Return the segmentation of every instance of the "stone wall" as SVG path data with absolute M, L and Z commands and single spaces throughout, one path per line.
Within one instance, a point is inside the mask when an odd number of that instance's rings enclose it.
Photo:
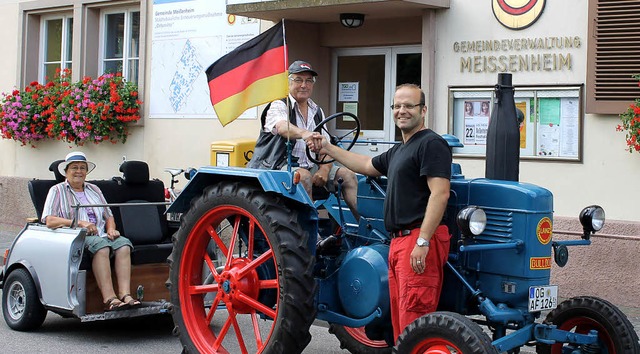
M 28 189 L 28 178 L 10 177 L 0 176 L 0 245 L 4 245 L 11 242 L 17 233 L 25 226 L 26 218 L 31 217 L 36 217 L 35 210 L 31 201 Z
M 592 244 L 588 246 L 576 246 L 568 247 L 569 257 L 567 265 L 562 268 L 553 263 L 551 283 L 559 285 L 559 295 L 564 298 L 582 295 L 590 295 L 600 297 L 622 306 L 638 306 L 640 291 L 640 263 L 638 259 L 640 252 L 640 223 L 636 223 L 608 220 L 600 232 L 591 237 Z M 572 239 L 580 239 L 581 227 L 578 220 L 566 218 L 554 218 L 554 238 L 559 240 Z

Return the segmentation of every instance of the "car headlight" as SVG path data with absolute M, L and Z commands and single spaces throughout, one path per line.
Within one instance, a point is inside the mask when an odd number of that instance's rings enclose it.
M 459 211 L 457 218 L 457 224 L 463 236 L 480 235 L 485 229 L 487 223 L 486 214 L 482 209 L 476 206 L 468 206 Z
M 580 212 L 579 219 L 585 232 L 593 233 L 602 229 L 604 225 L 605 221 L 605 213 L 603 208 L 597 205 L 593 205 L 585 208 Z

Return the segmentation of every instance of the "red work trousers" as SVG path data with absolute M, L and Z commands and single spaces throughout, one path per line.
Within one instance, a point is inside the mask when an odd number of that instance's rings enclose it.
M 392 239 L 389 252 L 389 283 L 391 316 L 395 342 L 407 325 L 423 315 L 436 311 L 442 287 L 443 275 L 443 269 L 448 257 L 450 241 L 450 234 L 446 225 L 439 225 L 430 241 L 430 246 L 426 259 L 425 271 L 421 274 L 415 273 L 411 267 L 410 256 L 420 232 L 419 228 L 412 229 L 409 235 Z

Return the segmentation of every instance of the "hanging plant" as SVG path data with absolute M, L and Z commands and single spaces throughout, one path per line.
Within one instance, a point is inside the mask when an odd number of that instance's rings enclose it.
M 123 79 L 121 73 L 105 74 L 95 79 L 87 77 L 78 82 L 71 82 L 71 70 L 65 69 L 56 73 L 55 78 L 44 85 L 33 81 L 23 90 L 15 90 L 9 94 L 3 93 L 0 114 L 0 133 L 3 138 L 16 140 L 25 145 L 29 144 L 33 147 L 35 142 L 46 139 L 55 139 L 78 145 L 83 145 L 88 142 L 99 143 L 108 141 L 112 143 L 126 142 L 129 122 L 134 122 L 140 120 L 139 109 L 141 103 L 138 99 L 137 85 Z
M 627 150 L 631 153 L 635 151 L 640 153 L 640 98 L 637 98 L 624 113 L 620 114 L 620 117 L 622 124 L 617 125 L 616 131 L 626 131 L 626 138 Z M 640 82 L 640 73 L 632 76 Z

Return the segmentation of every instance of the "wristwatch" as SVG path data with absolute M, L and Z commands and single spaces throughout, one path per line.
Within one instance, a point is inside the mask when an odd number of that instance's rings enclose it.
M 420 237 L 418 237 L 416 243 L 417 246 L 422 247 L 430 247 L 430 241 Z

